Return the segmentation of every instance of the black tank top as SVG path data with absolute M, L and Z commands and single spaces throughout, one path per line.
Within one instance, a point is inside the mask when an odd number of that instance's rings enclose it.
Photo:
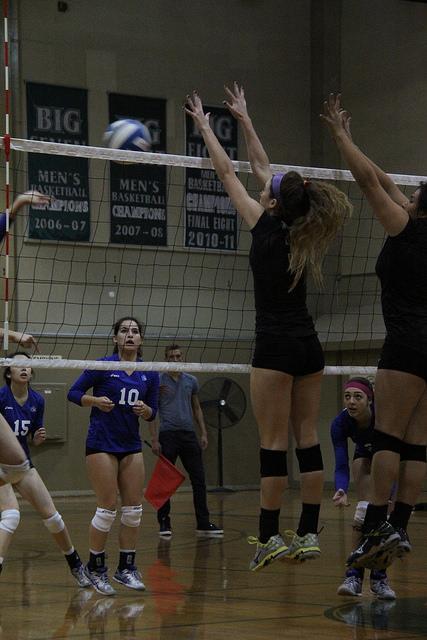
M 295 288 L 289 293 L 294 277 L 289 271 L 289 237 L 287 228 L 279 217 L 271 215 L 264 211 L 252 230 L 252 242 L 249 258 L 254 280 L 254 286 L 256 317 L 256 332 L 277 335 L 287 335 L 295 337 L 302 337 L 316 334 L 313 321 L 307 310 L 306 301 L 306 282 L 303 274 Z
M 376 271 L 381 283 L 381 298 L 384 320 L 388 337 L 403 345 L 417 350 L 427 355 L 427 218 L 409 219 L 408 223 L 401 233 L 393 237 L 388 237 L 379 255 L 376 265 Z

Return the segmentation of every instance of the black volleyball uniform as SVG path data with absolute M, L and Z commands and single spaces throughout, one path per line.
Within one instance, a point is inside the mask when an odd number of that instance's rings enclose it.
M 386 330 L 386 337 L 381 354 L 378 368 L 402 371 L 416 375 L 427 381 L 427 218 L 409 219 L 405 228 L 396 236 L 388 237 L 377 260 L 376 271 L 381 283 L 381 296 L 382 308 Z
M 254 280 L 254 286 L 256 317 L 256 345 L 252 365 L 256 367 L 281 371 L 294 376 L 301 376 L 320 371 L 324 366 L 323 352 L 315 330 L 313 321 L 306 306 L 306 286 L 305 273 L 300 279 L 295 288 L 289 292 L 295 275 L 289 272 L 289 231 L 280 218 L 264 211 L 252 230 L 252 243 L 249 258 Z

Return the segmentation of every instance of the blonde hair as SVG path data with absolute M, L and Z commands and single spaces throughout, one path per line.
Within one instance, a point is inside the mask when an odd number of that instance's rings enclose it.
M 289 271 L 295 275 L 290 291 L 294 289 L 306 269 L 312 276 L 317 287 L 321 287 L 323 283 L 322 266 L 323 259 L 329 245 L 334 239 L 346 220 L 351 216 L 353 207 L 346 195 L 334 186 L 321 182 L 304 181 L 300 178 L 309 200 L 309 208 L 305 215 L 296 217 L 289 228 L 290 247 L 289 266 Z

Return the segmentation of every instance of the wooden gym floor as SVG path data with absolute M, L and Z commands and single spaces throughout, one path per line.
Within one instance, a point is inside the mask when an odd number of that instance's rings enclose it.
M 102 597 L 91 589 L 78 590 L 64 562 L 37 515 L 23 504 L 21 523 L 13 541 L 0 578 L 0 640 L 80 639 L 115 640 L 194 640 L 257 640 L 273 638 L 331 640 L 402 640 L 427 638 L 427 556 L 425 549 L 427 513 L 414 512 L 410 529 L 414 550 L 408 559 L 396 561 L 389 571 L 390 581 L 398 596 L 395 602 L 378 601 L 370 595 L 366 578 L 362 598 L 342 598 L 335 594 L 342 577 L 344 562 L 350 548 L 351 521 L 355 504 L 341 512 L 332 506 L 328 491 L 322 508 L 321 559 L 301 565 L 291 565 L 278 562 L 256 574 L 248 571 L 248 563 L 254 551 L 246 542 L 247 534 L 257 534 L 258 492 L 216 493 L 208 494 L 212 521 L 225 527 L 224 539 L 196 539 L 190 492 L 181 492 L 174 498 L 172 517 L 174 535 L 170 541 L 160 540 L 154 511 L 146 504 L 137 557 L 148 590 L 143 593 L 133 592 L 117 584 L 118 595 L 113 598 Z M 68 526 L 74 542 L 84 560 L 87 554 L 87 528 L 94 511 L 94 498 L 56 499 L 56 504 Z M 296 526 L 298 514 L 298 492 L 289 490 L 282 514 L 282 531 Z M 108 549 L 110 570 L 114 571 L 117 559 L 117 524 L 111 532 Z

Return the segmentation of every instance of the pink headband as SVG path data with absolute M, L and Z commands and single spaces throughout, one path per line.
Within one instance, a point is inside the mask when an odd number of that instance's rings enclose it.
M 361 382 L 357 381 L 348 381 L 344 386 L 344 391 L 349 388 L 356 388 L 360 390 L 367 395 L 367 397 L 371 400 L 373 397 L 373 391 L 366 385 Z

